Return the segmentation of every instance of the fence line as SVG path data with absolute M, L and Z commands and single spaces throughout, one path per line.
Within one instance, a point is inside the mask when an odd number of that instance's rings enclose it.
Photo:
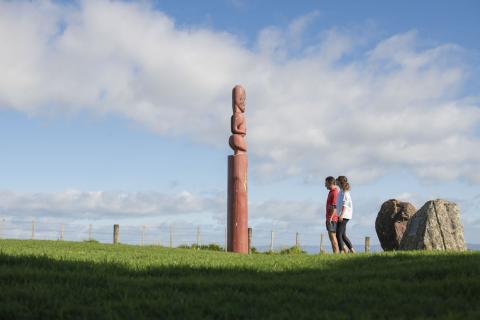
M 227 250 L 227 227 L 186 226 L 161 224 L 123 225 L 115 224 L 112 231 L 112 225 L 95 226 L 91 223 L 87 224 L 56 222 L 36 220 L 22 221 L 0 219 L 0 239 L 26 239 L 39 240 L 96 241 L 104 243 L 121 243 L 139 245 L 166 245 L 173 248 L 183 245 L 198 245 L 216 244 Z M 294 246 L 301 248 L 308 247 L 310 253 L 325 253 L 324 232 L 318 231 L 301 232 L 284 229 L 273 229 L 249 228 L 249 235 L 248 239 L 251 246 L 255 247 L 260 251 L 277 251 Z M 371 252 L 370 237 L 365 237 L 364 252 Z

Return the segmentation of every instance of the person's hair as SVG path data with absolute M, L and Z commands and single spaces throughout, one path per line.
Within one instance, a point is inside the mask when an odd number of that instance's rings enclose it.
M 339 176 L 337 179 L 337 183 L 340 187 L 341 189 L 345 191 L 349 191 L 350 190 L 350 186 L 348 180 L 346 176 Z
M 325 180 L 328 184 L 332 184 L 335 185 L 335 178 L 331 176 L 328 176 Z

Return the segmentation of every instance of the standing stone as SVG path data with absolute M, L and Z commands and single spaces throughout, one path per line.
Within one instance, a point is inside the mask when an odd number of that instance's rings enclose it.
M 391 199 L 383 203 L 376 219 L 375 226 L 376 232 L 383 250 L 388 251 L 400 249 L 400 243 L 407 227 L 408 220 L 416 213 L 416 208 L 411 204 L 407 202 L 401 202 L 395 199 Z
M 407 226 L 407 229 L 401 243 L 400 250 L 415 250 L 419 249 L 432 250 L 466 250 L 463 232 L 463 227 L 460 220 L 460 212 L 456 204 L 445 200 L 438 199 L 429 201 L 411 218 Z

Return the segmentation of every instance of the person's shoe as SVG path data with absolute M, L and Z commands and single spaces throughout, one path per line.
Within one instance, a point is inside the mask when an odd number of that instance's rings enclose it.
M 349 251 L 349 253 L 355 254 L 356 252 L 352 247 Z

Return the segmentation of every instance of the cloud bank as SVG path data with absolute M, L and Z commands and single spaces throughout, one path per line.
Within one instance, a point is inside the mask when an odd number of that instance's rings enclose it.
M 18 193 L 6 191 L 0 191 L 0 224 L 4 218 L 7 234 L 10 229 L 23 230 L 22 237 L 29 237 L 32 219 L 38 221 L 38 227 L 53 226 L 54 232 L 58 232 L 58 226 L 63 222 L 71 235 L 86 234 L 88 224 L 92 223 L 103 230 L 105 239 L 111 239 L 111 225 L 118 222 L 126 232 L 134 229 L 138 237 L 139 226 L 146 224 L 151 230 L 162 230 L 165 237 L 169 225 L 173 225 L 178 236 L 194 239 L 196 227 L 202 225 L 202 233 L 211 237 L 216 241 L 223 241 L 223 234 L 226 221 L 226 198 L 224 194 L 197 194 L 186 191 L 171 194 L 156 192 L 106 192 L 102 191 L 86 192 L 75 190 L 67 190 L 62 192 L 42 193 Z M 270 243 L 270 230 L 275 230 L 277 239 L 293 244 L 295 232 L 300 232 L 303 240 L 311 244 L 317 244 L 320 232 L 324 232 L 323 220 L 324 214 L 324 202 L 309 200 L 283 200 L 270 199 L 249 203 L 249 226 L 253 227 L 256 241 L 262 245 Z M 355 243 L 360 244 L 366 235 L 371 236 L 373 241 L 377 242 L 374 224 L 382 199 L 373 197 L 368 199 L 355 199 L 355 217 L 349 224 L 349 234 Z M 480 222 L 478 215 L 480 208 L 480 194 L 468 199 L 459 199 L 455 201 L 459 204 L 467 242 L 476 243 L 480 242 Z M 418 209 L 425 203 L 425 199 L 420 200 L 417 195 L 403 194 L 396 197 L 403 200 L 413 201 Z
M 247 89 L 247 111 L 249 152 L 252 157 L 252 174 L 267 179 L 297 176 L 316 182 L 328 174 L 347 174 L 357 181 L 368 181 L 396 168 L 407 168 L 422 178 L 440 180 L 463 179 L 480 184 L 480 139 L 476 133 L 480 126 L 479 99 L 464 92 L 468 79 L 468 67 L 460 61 L 465 50 L 453 44 L 424 45 L 413 30 L 367 44 L 358 41 L 358 33 L 334 29 L 318 31 L 318 40 L 307 45 L 302 42 L 302 33 L 319 13 L 314 12 L 299 18 L 284 28 L 273 26 L 259 31 L 257 42 L 253 48 L 247 46 L 235 35 L 201 27 L 178 27 L 172 18 L 153 8 L 148 2 L 82 1 L 67 5 L 47 2 L 0 2 L 0 39 L 3 45 L 0 53 L 0 106 L 33 115 L 74 113 L 83 110 L 102 115 L 114 114 L 123 116 L 161 135 L 181 137 L 216 147 L 226 146 L 229 131 L 230 89 L 235 83 L 242 83 Z
M 0 193 L 0 213 L 4 216 L 12 216 L 28 218 L 43 217 L 47 218 L 72 220 L 105 219 L 148 218 L 153 219 L 157 217 L 164 221 L 173 220 L 182 215 L 202 213 L 216 214 L 225 212 L 226 202 L 221 196 L 201 196 L 185 191 L 174 194 L 166 194 L 158 192 L 142 192 L 132 193 L 109 191 L 111 192 L 99 191 L 86 192 L 71 189 L 62 192 L 50 193 L 19 193 L 4 191 Z

